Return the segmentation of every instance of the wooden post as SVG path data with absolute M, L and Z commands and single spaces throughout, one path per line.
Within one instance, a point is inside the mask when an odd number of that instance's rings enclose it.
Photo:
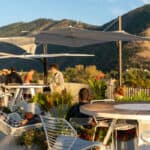
M 47 61 L 48 63 L 47 58 L 43 58 L 43 62 L 44 76 L 44 84 L 47 84 L 48 82 L 48 66 L 46 65 L 48 65 Z M 43 44 L 43 53 L 46 54 L 47 54 L 47 44 Z
M 122 42 L 123 41 L 119 40 L 119 86 L 122 86 Z M 122 31 L 122 18 L 120 15 L 118 18 L 119 25 L 118 30 L 121 31 Z

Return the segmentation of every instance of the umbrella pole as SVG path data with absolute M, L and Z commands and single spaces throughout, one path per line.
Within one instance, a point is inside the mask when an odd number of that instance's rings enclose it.
M 44 84 L 47 84 L 48 82 L 48 62 L 47 58 L 43 58 L 43 62 L 44 76 Z M 47 54 L 47 44 L 43 44 L 43 53 L 46 54 Z
M 119 40 L 119 86 L 122 86 L 122 42 L 123 41 Z M 119 31 L 122 31 L 122 17 L 120 16 L 118 17 L 119 25 Z

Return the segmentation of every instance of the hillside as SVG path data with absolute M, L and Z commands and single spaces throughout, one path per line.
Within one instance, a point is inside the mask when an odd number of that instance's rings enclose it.
M 150 4 L 146 5 L 144 5 L 144 6 L 131 11 L 126 14 L 124 14 L 122 18 L 123 25 L 122 29 L 132 34 L 139 34 L 139 35 L 143 33 L 146 29 L 150 27 Z M 111 30 L 118 30 L 118 24 L 116 23 L 115 25 L 108 29 Z M 113 22 L 114 20 L 111 21 L 105 24 L 101 27 L 102 30 L 106 28 L 109 24 Z
M 59 21 L 54 20 L 50 19 L 38 19 L 27 23 L 21 22 L 16 23 L 12 24 L 2 27 L 0 27 L 0 37 L 13 36 L 19 36 L 30 35 L 40 31 L 47 31 L 53 29 L 58 29 L 70 26 L 73 26 L 78 28 L 93 29 L 97 29 L 97 27 L 92 25 L 88 25 L 88 24 L 71 20 L 64 19 Z
M 72 48 L 61 46 L 53 45 L 49 45 L 49 53 L 68 52 L 77 52 L 90 53 L 94 53 L 97 57 L 89 58 L 54 58 L 49 59 L 49 63 L 57 63 L 63 68 L 67 67 L 69 63 L 69 65 L 73 66 L 77 64 L 86 64 L 84 65 L 96 64 L 98 68 L 105 71 L 109 71 L 113 69 L 117 69 L 118 65 L 118 50 L 117 45 L 114 41 L 113 43 L 102 44 L 80 48 Z M 84 23 L 66 19 L 58 21 L 49 19 L 39 19 L 34 21 L 26 23 L 20 22 L 21 23 L 16 23 L 2 27 L 0 27 L 0 37 L 9 36 L 15 36 L 35 34 L 37 32 L 41 31 L 45 31 L 53 29 L 58 29 L 70 26 L 74 26 L 80 28 L 95 30 L 103 30 L 113 22 L 114 20 L 111 21 L 102 26 L 95 26 Z M 123 43 L 123 65 L 124 69 L 128 67 L 141 67 L 145 68 L 150 69 L 150 42 L 135 42 Z M 150 36 L 150 5 L 146 5 L 136 9 L 124 15 L 123 16 L 123 29 L 128 32 L 133 34 Z M 27 62 L 23 68 L 23 69 L 27 69 L 31 67 L 33 68 L 35 67 L 41 70 L 42 67 L 40 62 L 40 67 L 31 63 L 31 60 L 28 64 Z M 16 47 L 15 49 L 6 44 L 5 43 L 5 48 L 10 49 L 10 51 L 17 53 L 19 49 Z M 7 61 L 3 60 L 3 66 L 0 59 L 0 68 L 6 67 L 11 65 Z M 116 24 L 112 26 L 109 30 L 117 30 L 118 26 L 116 22 Z M 14 65 L 20 69 L 21 64 L 14 62 Z M 41 46 L 36 51 L 36 53 L 41 53 Z M 3 48 L 0 43 L 0 51 L 4 50 L 4 46 Z M 23 31 L 30 31 L 28 32 L 21 32 Z M 36 63 L 38 62 L 33 62 Z

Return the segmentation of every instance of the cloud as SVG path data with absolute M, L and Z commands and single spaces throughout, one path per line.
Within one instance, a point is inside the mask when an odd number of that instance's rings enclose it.
M 146 4 L 150 4 L 150 0 L 141 0 L 142 2 L 142 3 Z

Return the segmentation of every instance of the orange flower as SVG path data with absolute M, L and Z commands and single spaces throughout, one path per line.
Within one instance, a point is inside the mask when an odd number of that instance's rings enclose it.
M 104 78 L 105 76 L 106 75 L 102 72 L 100 72 L 99 75 L 97 75 L 95 79 L 98 80 L 100 80 Z

